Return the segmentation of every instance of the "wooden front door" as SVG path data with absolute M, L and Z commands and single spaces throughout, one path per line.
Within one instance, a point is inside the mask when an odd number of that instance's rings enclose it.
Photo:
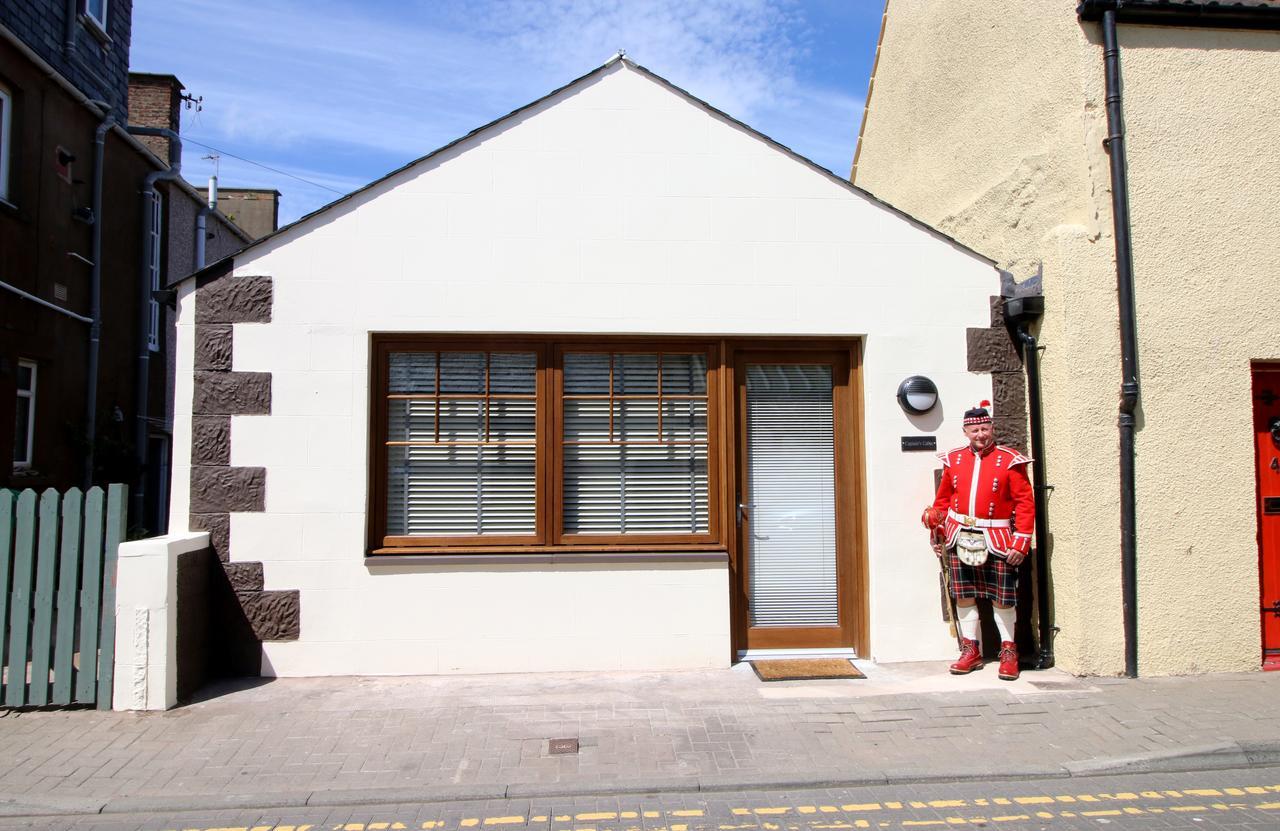
M 850 351 L 746 351 L 736 353 L 735 367 L 738 457 L 736 482 L 739 573 L 744 608 L 740 611 L 746 649 L 806 649 L 855 647 L 858 627 L 854 593 L 857 580 L 854 552 L 857 515 L 854 456 L 856 445 Z
M 1260 565 L 1262 636 L 1264 669 L 1280 671 L 1280 367 L 1255 367 L 1253 376 L 1254 423 L 1258 501 L 1258 530 Z

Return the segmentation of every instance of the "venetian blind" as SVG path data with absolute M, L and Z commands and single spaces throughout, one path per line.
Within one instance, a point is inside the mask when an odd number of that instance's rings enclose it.
M 534 535 L 536 528 L 536 354 L 520 352 L 441 352 L 394 352 L 390 354 L 388 409 L 388 536 Z
M 834 447 L 832 373 L 830 365 L 748 365 L 747 388 L 750 542 L 749 606 L 752 627 L 833 626 L 838 624 L 836 565 Z
M 709 531 L 706 354 L 570 352 L 563 356 L 563 531 L 567 534 L 697 534 Z

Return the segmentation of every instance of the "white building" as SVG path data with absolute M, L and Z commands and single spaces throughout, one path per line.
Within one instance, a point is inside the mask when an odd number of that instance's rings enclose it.
M 261 672 L 267 675 L 384 674 L 725 667 L 747 650 L 812 648 L 888 661 L 950 657 L 955 646 L 939 616 L 937 566 L 917 517 L 932 495 L 934 454 L 902 451 L 901 437 L 935 435 L 939 451 L 960 442 L 962 410 L 992 393 L 991 378 L 966 369 L 966 329 L 987 327 L 1000 280 L 992 263 L 625 59 L 618 59 L 254 244 L 181 286 L 175 468 L 172 532 L 208 528 L 263 644 Z M 900 381 L 916 374 L 936 382 L 940 404 L 924 416 L 908 416 L 895 398 Z

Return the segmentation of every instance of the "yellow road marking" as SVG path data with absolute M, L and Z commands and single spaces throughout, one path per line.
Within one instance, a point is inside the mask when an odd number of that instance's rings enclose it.
M 656 811 L 643 811 L 643 818 L 657 818 L 660 816 L 660 812 Z M 737 812 L 735 809 L 735 813 Z
M 460 821 L 460 827 L 468 828 L 477 826 L 479 823 L 479 818 L 467 818 Z
M 1276 802 L 1272 803 L 1266 803 L 1255 806 L 1259 809 L 1264 810 L 1273 810 L 1280 809 L 1280 802 Z
M 539 816 L 535 816 L 531 818 L 532 822 L 542 823 L 547 821 L 548 817 L 545 815 L 541 815 Z
M 687 831 L 688 827 L 686 824 L 672 824 L 670 827 L 670 831 Z
M 817 812 L 817 808 L 813 806 L 799 806 L 797 809 L 798 812 L 802 814 L 813 814 Z
M 815 824 L 810 827 L 814 829 L 846 829 L 855 827 L 849 823 L 839 822 L 841 823 Z
M 1044 804 L 1055 802 L 1054 801 L 1053 797 L 1043 796 L 1039 796 L 1035 797 L 1018 797 L 1014 799 L 1014 802 L 1025 805 Z
M 1141 815 L 1145 813 L 1142 809 L 1130 806 L 1126 806 L 1123 810 L 1126 814 L 1133 815 Z
M 1170 810 L 1177 812 L 1202 812 L 1206 810 L 1205 806 L 1200 806 L 1173 806 Z
M 1252 786 L 1248 787 L 1243 788 L 1247 793 L 1252 794 L 1258 795 L 1267 793 L 1267 790 L 1265 788 L 1256 786 Z
M 1050 819 L 1055 816 L 1052 812 L 1040 811 L 1035 814 L 1039 818 L 1046 819 Z
M 849 812 L 859 812 L 881 810 L 881 803 L 863 803 L 859 804 L 848 804 L 840 806 L 842 811 Z M 900 802 L 897 806 L 900 807 Z
M 575 815 L 578 821 L 591 821 L 616 819 L 618 815 L 614 812 L 589 812 Z
M 997 816 L 991 819 L 995 822 L 1017 821 L 1030 819 L 1030 816 L 1026 814 L 1022 814 L 1018 815 Z
M 1077 801 L 1074 796 L 1061 795 L 1055 797 L 1055 801 L 1066 803 L 1073 803 Z
M 1113 809 L 1107 810 L 1098 810 L 1081 812 L 1081 816 L 1088 817 L 1100 817 L 1119 816 L 1123 813 L 1119 810 Z
M 997 805 L 1011 805 L 1012 803 L 1009 799 L 997 797 L 997 798 L 992 799 L 992 802 Z
M 834 806 L 820 806 L 819 809 L 822 813 L 834 813 L 839 810 Z
M 1167 790 L 1163 792 L 1170 797 L 1181 797 L 1182 793 L 1178 791 L 1174 790 Z
M 1187 789 L 1183 792 L 1188 795 L 1197 796 L 1223 796 L 1222 792 L 1216 789 Z
M 1164 795 L 1156 791 L 1149 791 L 1142 791 L 1140 794 L 1142 797 L 1152 799 L 1165 799 Z
M 633 819 L 638 818 L 638 813 L 634 811 L 624 811 L 620 813 L 620 817 L 624 819 Z
M 484 826 L 514 824 L 527 822 L 525 816 L 503 816 L 501 817 L 491 817 L 484 820 Z
M 422 828 L 425 831 L 429 831 L 432 829 L 443 826 L 443 821 L 426 821 L 422 823 Z
M 1082 794 L 1077 796 L 1078 801 L 1085 802 L 1099 802 L 1100 800 L 1095 796 L 1086 794 Z
M 1062 811 L 1059 815 L 1065 818 L 1074 818 L 1078 816 L 1078 814 L 1074 812 L 1070 811 Z
M 556 815 L 554 818 L 555 821 L 560 822 L 567 822 L 572 820 L 572 817 L 569 815 Z
M 960 807 L 966 807 L 968 803 L 964 800 L 933 800 L 928 803 L 929 807 L 937 808 Z
M 1239 788 L 1228 787 L 1223 789 L 1226 794 L 1239 796 L 1240 795 L 1245 795 L 1245 791 Z
M 904 827 L 921 827 L 942 825 L 946 824 L 943 820 L 923 820 L 919 821 L 905 820 L 901 822 Z
M 912 801 L 909 803 L 912 808 L 918 809 L 922 809 L 928 806 L 924 802 L 916 801 Z
M 754 809 L 754 813 L 758 815 L 781 815 L 789 812 L 791 808 L 785 807 L 768 807 L 766 808 L 758 808 Z
M 903 806 L 901 802 L 892 801 L 884 803 L 888 808 L 897 810 L 902 808 Z
M 675 817 L 700 817 L 704 816 L 704 811 L 700 809 L 687 809 L 685 810 L 678 810 L 670 811 L 668 815 Z

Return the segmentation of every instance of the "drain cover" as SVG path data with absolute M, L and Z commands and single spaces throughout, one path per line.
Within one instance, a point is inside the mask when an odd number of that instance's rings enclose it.
M 578 754 L 579 750 L 579 740 L 576 738 L 559 738 L 549 740 L 549 747 L 548 751 L 550 755 Z

